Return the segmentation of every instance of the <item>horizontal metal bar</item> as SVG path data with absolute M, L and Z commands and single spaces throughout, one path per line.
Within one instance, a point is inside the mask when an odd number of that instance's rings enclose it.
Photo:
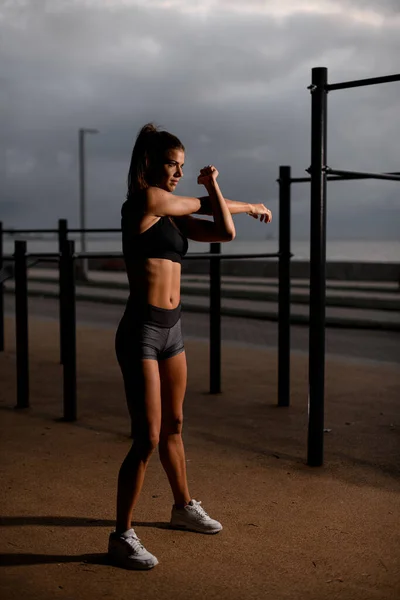
M 343 170 L 334 169 L 329 167 L 325 167 L 325 171 L 327 174 L 338 175 L 345 178 L 356 176 L 360 178 L 371 179 L 389 180 L 396 181 L 400 181 L 400 174 L 381 173 L 359 172 Z
M 35 263 L 40 262 L 58 262 L 60 255 L 59 253 L 26 253 L 26 257 L 31 259 L 35 259 Z M 15 261 L 14 253 L 9 255 L 3 255 L 3 261 Z M 31 264 L 27 267 L 32 266 Z
M 190 259 L 197 259 L 197 260 L 213 258 L 217 258 L 225 260 L 234 259 L 265 258 L 278 258 L 281 254 L 278 252 L 274 253 L 246 254 L 229 254 L 229 255 L 210 253 L 190 253 L 185 256 L 183 260 Z M 91 258 L 97 259 L 118 258 L 123 258 L 123 254 L 119 252 L 117 253 L 109 253 L 105 254 L 99 253 L 75 253 L 73 256 L 74 259 Z M 38 259 L 37 262 L 57 261 L 60 255 L 53 253 L 42 254 L 36 253 L 28 253 L 26 258 L 34 258 Z M 4 261 L 14 261 L 14 255 L 5 255 L 3 257 Z M 290 256 L 294 256 L 292 253 Z
M 29 234 L 45 233 L 52 234 L 58 234 L 58 229 L 3 229 L 3 233 L 10 235 Z
M 345 175 L 345 171 L 342 171 L 342 175 L 327 175 L 327 181 L 338 181 L 357 180 L 370 179 L 371 175 L 360 174 L 349 172 Z M 297 178 L 292 178 L 289 183 L 311 183 L 311 177 L 299 177 Z M 400 172 L 392 172 L 388 173 L 384 173 L 383 175 L 399 175 L 400 177 Z M 329 170 L 330 171 L 326 171 L 330 173 L 333 171 Z
M 53 256 L 55 257 L 47 256 L 33 255 L 27 254 L 28 258 L 32 256 L 38 256 L 38 260 L 35 262 L 40 263 L 58 263 L 60 256 L 59 254 L 55 255 Z
M 327 176 L 327 181 L 337 181 L 356 180 L 360 180 L 367 179 L 371 178 L 370 175 L 360 174 L 349 172 L 346 176 L 344 170 L 342 175 L 331 175 Z M 400 172 L 395 172 L 391 173 L 384 173 L 381 175 L 399 175 L 400 177 Z
M 275 253 L 247 254 L 231 254 L 227 255 L 211 253 L 190 253 L 185 256 L 183 260 L 190 259 L 198 260 L 211 258 L 230 259 L 235 258 L 235 259 L 258 258 L 274 258 L 279 257 L 279 252 Z M 75 253 L 73 257 L 77 259 L 86 258 L 97 258 L 95 259 L 102 258 L 123 258 L 123 253 L 110 253 L 106 254 L 94 253 Z
M 67 232 L 70 233 L 119 233 L 121 232 L 121 228 L 93 228 L 91 229 L 68 229 Z
M 81 259 L 97 259 L 118 258 L 123 258 L 123 254 L 120 252 L 98 253 L 95 253 L 85 252 L 83 253 L 74 253 L 74 258 Z
M 105 254 L 101 253 L 75 253 L 72 257 L 77 259 L 84 258 L 123 258 L 123 254 L 120 252 L 110 253 Z M 28 253 L 25 255 L 29 258 L 37 258 L 40 262 L 54 261 L 58 261 L 60 257 L 60 253 Z M 13 261 L 15 256 L 14 255 L 4 255 L 2 259 Z
M 60 258 L 60 253 L 27 253 L 27 258 L 33 258 L 37 259 L 38 262 L 49 262 L 56 261 Z
M 3 233 L 8 235 L 31 234 L 57 234 L 59 233 L 58 229 L 21 229 L 3 229 Z M 121 233 L 121 228 L 100 228 L 98 229 L 68 229 L 66 233 L 83 233 L 81 232 L 90 233 Z
M 185 256 L 184 259 L 200 259 L 217 258 L 225 260 L 228 259 L 238 259 L 261 258 L 278 258 L 280 255 L 279 251 L 275 253 L 255 254 L 227 254 L 201 253 L 190 253 Z
M 359 87 L 378 84 L 400 81 L 400 74 L 395 74 L 393 75 L 363 79 L 350 81 L 339 83 L 326 85 L 326 90 L 329 91 Z
M 309 177 L 297 177 L 299 178 L 294 178 L 290 179 L 289 183 L 309 183 L 311 182 L 311 178 Z M 333 176 L 331 177 L 327 177 L 327 180 L 330 181 L 334 181 L 346 179 L 342 177 Z

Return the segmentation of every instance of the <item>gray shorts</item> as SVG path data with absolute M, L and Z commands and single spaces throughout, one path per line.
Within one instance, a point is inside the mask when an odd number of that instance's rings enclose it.
M 115 347 L 118 360 L 121 365 L 138 358 L 143 359 L 164 360 L 172 357 L 184 351 L 180 314 L 181 306 L 171 310 L 162 309 L 148 305 L 145 313 L 132 311 L 132 306 L 125 313 L 118 327 L 115 340 Z

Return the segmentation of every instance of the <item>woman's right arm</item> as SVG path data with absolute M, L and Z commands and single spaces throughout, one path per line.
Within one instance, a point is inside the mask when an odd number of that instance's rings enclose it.
M 229 241 L 234 239 L 236 234 L 232 217 L 229 209 L 226 204 L 216 180 L 218 173 L 215 167 L 212 166 L 202 169 L 198 178 L 198 183 L 204 185 L 209 195 L 214 223 L 215 234 L 220 237 L 220 241 Z M 146 191 L 145 211 L 149 214 L 157 216 L 166 216 L 177 217 L 190 215 L 199 211 L 201 207 L 201 202 L 199 198 L 181 196 L 177 196 L 165 190 L 155 187 L 149 187 Z
M 173 217 L 189 215 L 198 212 L 201 207 L 201 202 L 199 198 L 174 195 L 171 193 L 158 187 L 151 187 L 146 190 L 146 212 L 156 216 L 171 216 Z
M 235 227 L 230 211 L 224 198 L 217 182 L 218 172 L 214 166 L 211 165 L 201 170 L 198 179 L 198 183 L 204 185 L 208 193 L 210 201 L 212 213 L 216 229 L 223 240 L 230 241 L 234 239 L 236 234 Z

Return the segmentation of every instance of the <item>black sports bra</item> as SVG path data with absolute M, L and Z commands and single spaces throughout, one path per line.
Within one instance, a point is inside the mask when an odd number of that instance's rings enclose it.
M 159 220 L 142 233 L 138 234 L 133 233 L 132 221 L 129 208 L 125 202 L 121 212 L 122 244 L 125 261 L 140 258 L 161 258 L 168 259 L 174 262 L 181 263 L 183 256 L 187 253 L 188 247 L 188 243 L 187 239 L 171 221 L 170 217 L 166 216 L 160 217 Z

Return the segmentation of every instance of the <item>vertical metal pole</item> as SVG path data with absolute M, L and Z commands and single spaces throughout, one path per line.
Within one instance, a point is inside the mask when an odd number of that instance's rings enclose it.
M 64 313 L 65 329 L 63 334 L 64 342 L 63 383 L 63 404 L 64 412 L 63 416 L 65 421 L 75 421 L 77 417 L 76 371 L 76 318 L 75 295 L 74 253 L 74 241 L 65 241 L 65 248 L 61 259 L 62 263 L 61 265 L 63 281 L 64 305 Z
M 210 261 L 210 394 L 216 394 L 221 392 L 221 262 L 219 258 L 211 258 Z M 221 243 L 210 243 L 210 252 L 216 254 L 221 254 Z
M 81 253 L 86 253 L 86 235 L 84 230 L 86 229 L 86 205 L 85 172 L 85 148 L 84 143 L 85 129 L 80 128 L 79 131 L 79 186 L 80 226 L 81 232 L 80 236 L 81 242 Z M 81 259 L 79 273 L 80 271 L 80 277 L 87 279 L 88 271 L 88 263 L 87 259 Z
M 68 238 L 68 223 L 66 219 L 59 219 L 58 224 L 58 240 L 59 262 L 59 327 L 60 349 L 60 364 L 63 364 L 63 333 L 64 329 L 63 322 L 63 315 L 64 313 L 62 304 L 64 296 L 63 289 L 62 290 L 63 282 L 61 267 L 61 256 L 63 251 L 66 247 L 65 243 Z
M 97 134 L 99 130 L 91 128 L 79 128 L 79 175 L 80 219 L 81 239 L 81 253 L 86 253 L 86 200 L 85 155 L 85 134 Z M 85 280 L 88 280 L 88 275 L 89 263 L 87 258 L 80 260 L 79 267 L 79 277 Z
M 0 282 L 0 352 L 4 351 L 4 289 L 3 284 L 4 283 Z M 3 225 L 0 220 L 0 272 L 3 266 Z
M 28 314 L 27 283 L 27 269 L 26 250 L 27 246 L 26 241 L 15 241 L 15 249 L 14 253 L 15 265 L 15 312 L 16 334 L 16 357 L 17 367 L 16 371 L 17 381 L 17 403 L 16 408 L 20 409 L 29 407 L 29 366 L 28 343 Z
M 324 397 L 325 365 L 325 297 L 326 275 L 326 175 L 323 169 L 326 165 L 327 141 L 327 68 L 313 68 L 312 73 L 311 142 L 311 193 L 310 246 L 310 299 L 309 340 L 309 413 L 308 436 L 308 465 L 313 466 L 321 466 L 323 462 Z
M 278 310 L 279 317 L 278 328 L 278 406 L 287 407 L 290 405 L 290 262 L 291 254 L 290 249 L 291 203 L 291 168 L 288 166 L 281 166 L 279 172 L 279 287 Z

